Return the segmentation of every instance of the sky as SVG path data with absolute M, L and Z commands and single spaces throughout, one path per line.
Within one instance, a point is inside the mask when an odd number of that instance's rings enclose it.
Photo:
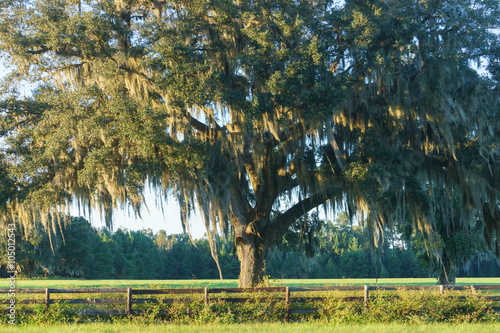
M 146 187 L 145 194 L 146 207 L 141 210 L 141 218 L 135 216 L 134 212 L 130 209 L 119 209 L 114 211 L 113 224 L 113 230 L 124 228 L 130 230 L 138 230 L 150 228 L 155 233 L 162 229 L 166 231 L 167 235 L 172 234 L 179 234 L 183 233 L 182 225 L 180 215 L 180 209 L 174 197 L 168 198 L 167 202 L 163 202 L 163 210 L 155 204 L 156 201 L 154 193 Z M 203 237 L 206 231 L 204 223 L 199 216 L 193 213 L 190 220 L 190 228 L 191 234 L 194 239 L 198 239 Z M 77 206 L 73 205 L 71 208 L 71 214 L 74 216 L 82 216 L 89 220 L 93 226 L 99 228 L 105 226 L 105 222 L 100 217 L 98 212 L 93 212 L 90 217 L 82 211 L 80 215 Z

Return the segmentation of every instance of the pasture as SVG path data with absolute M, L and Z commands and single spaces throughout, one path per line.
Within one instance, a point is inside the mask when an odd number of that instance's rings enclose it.
M 95 280 L 73 279 L 16 279 L 16 288 L 98 288 L 102 287 L 119 288 L 202 288 L 206 287 L 211 288 L 233 288 L 238 286 L 238 280 L 234 279 L 222 280 L 113 280 Z M 352 285 L 436 285 L 436 279 L 430 278 L 384 279 L 372 279 L 269 279 L 269 285 L 273 287 L 289 286 L 290 287 Z M 485 284 L 500 284 L 500 278 L 457 278 L 457 285 Z M 9 283 L 5 278 L 0 281 L 0 288 L 8 288 Z

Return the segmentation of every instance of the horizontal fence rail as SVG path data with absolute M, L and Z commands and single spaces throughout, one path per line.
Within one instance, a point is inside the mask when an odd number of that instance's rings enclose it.
M 301 296 L 292 297 L 292 293 L 301 292 L 357 291 L 363 291 L 363 296 L 335 296 L 345 301 L 362 301 L 366 310 L 370 303 L 370 291 L 424 290 L 434 290 L 443 295 L 448 291 L 460 291 L 469 290 L 473 292 L 480 291 L 500 291 L 500 285 L 430 285 L 376 286 L 363 285 L 365 286 L 329 286 L 307 287 L 278 287 L 256 288 L 204 288 L 182 289 L 144 289 L 122 288 L 68 288 L 64 289 L 56 288 L 24 288 L 16 289 L 16 293 L 23 294 L 44 294 L 44 298 L 16 300 L 16 304 L 45 304 L 45 309 L 49 310 L 51 304 L 62 302 L 66 304 L 123 304 L 125 309 L 111 309 L 103 310 L 83 309 L 74 312 L 83 315 L 125 315 L 142 314 L 145 310 L 133 309 L 133 304 L 171 304 L 175 302 L 189 303 L 198 300 L 191 297 L 185 297 L 174 299 L 168 299 L 140 298 L 149 295 L 189 295 L 198 294 L 203 295 L 204 306 L 210 306 L 210 295 L 221 294 L 217 299 L 225 302 L 236 303 L 252 303 L 256 302 L 272 293 L 280 293 L 282 296 L 272 296 L 273 303 L 284 302 L 285 308 L 285 321 L 290 321 L 290 314 L 312 313 L 317 312 L 319 308 L 297 308 L 291 309 L 291 304 L 311 302 L 316 303 L 325 301 L 332 296 Z M 51 298 L 51 294 L 123 294 L 122 298 L 59 298 L 55 299 Z M 227 297 L 226 294 L 237 294 L 252 293 L 258 297 Z M 480 296 L 491 301 L 500 301 L 500 296 Z M 10 299 L 0 300 L 0 304 L 11 304 Z M 8 289 L 0 289 L 0 294 L 10 293 Z M 388 299 L 400 298 L 396 295 L 387 295 Z M 452 296 L 458 299 L 467 299 L 463 296 Z M 494 308 L 497 312 L 500 308 Z M 27 312 L 33 310 L 21 310 Z

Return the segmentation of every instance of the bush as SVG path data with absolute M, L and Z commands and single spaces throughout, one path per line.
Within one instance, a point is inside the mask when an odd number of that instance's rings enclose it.
M 292 302 L 291 308 L 318 308 L 316 313 L 290 315 L 290 321 L 316 321 L 338 323 L 429 323 L 444 322 L 457 323 L 496 322 L 500 320 L 499 314 L 493 310 L 493 302 L 481 295 L 477 295 L 470 292 L 448 292 L 443 296 L 436 292 L 422 291 L 414 291 L 401 289 L 395 292 L 389 291 L 372 291 L 368 309 L 358 295 L 356 300 L 345 297 L 355 295 L 344 292 L 308 292 L 307 296 L 323 297 L 322 301 L 309 301 L 305 303 Z M 284 320 L 286 311 L 282 293 L 267 294 L 263 297 L 256 292 L 246 294 L 238 294 L 237 298 L 252 298 L 244 303 L 233 303 L 224 299 L 229 296 L 224 294 L 213 295 L 208 306 L 205 306 L 202 295 L 192 295 L 193 299 L 188 303 L 185 298 L 169 295 L 156 297 L 157 302 L 134 304 L 133 309 L 142 311 L 140 315 L 118 316 L 106 316 L 102 317 L 75 315 L 74 311 L 78 306 L 67 304 L 63 302 L 51 305 L 48 312 L 42 304 L 29 307 L 35 311 L 31 313 L 24 313 L 19 309 L 17 320 L 18 324 L 41 325 L 66 323 L 103 321 L 148 324 L 160 322 L 205 324 L 206 323 L 228 324 L 233 323 L 280 322 Z M 297 293 L 293 297 L 303 297 L 307 294 Z M 100 305 L 102 309 L 111 308 L 111 305 Z

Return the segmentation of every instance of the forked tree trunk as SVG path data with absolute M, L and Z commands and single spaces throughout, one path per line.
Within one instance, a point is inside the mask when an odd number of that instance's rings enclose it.
M 438 279 L 438 283 L 444 285 L 454 285 L 456 281 L 456 272 L 449 258 L 447 251 L 443 251 L 441 264 L 442 266 L 440 270 L 439 278 Z
M 231 188 L 231 224 L 234 231 L 235 245 L 240 264 L 239 288 L 249 288 L 261 285 L 265 274 L 265 259 L 269 245 L 273 241 L 265 241 L 264 238 L 271 240 L 267 235 L 264 227 L 268 224 L 266 219 L 261 217 L 266 215 L 265 206 L 254 207 L 250 206 L 236 182 L 233 182 Z
M 265 260 L 268 248 L 262 239 L 257 236 L 252 235 L 248 235 L 245 239 L 241 237 L 236 237 L 236 246 L 238 257 L 240 261 L 240 265 L 239 288 L 248 288 L 260 286 L 265 276 Z
M 285 212 L 281 214 L 271 222 L 269 218 L 272 206 L 277 195 L 273 188 L 267 189 L 263 189 L 254 196 L 259 199 L 253 207 L 250 205 L 240 189 L 237 182 L 233 182 L 231 188 L 231 224 L 234 231 L 237 254 L 240 261 L 240 265 L 239 288 L 249 288 L 262 285 L 265 275 L 265 260 L 268 249 L 277 241 L 296 219 L 303 215 L 310 210 L 325 202 L 325 195 L 321 193 L 313 195 L 299 202 L 291 207 Z
M 448 273 L 448 275 L 443 269 L 439 275 L 438 284 L 447 285 L 455 285 L 456 283 L 456 278 L 455 274 Z

